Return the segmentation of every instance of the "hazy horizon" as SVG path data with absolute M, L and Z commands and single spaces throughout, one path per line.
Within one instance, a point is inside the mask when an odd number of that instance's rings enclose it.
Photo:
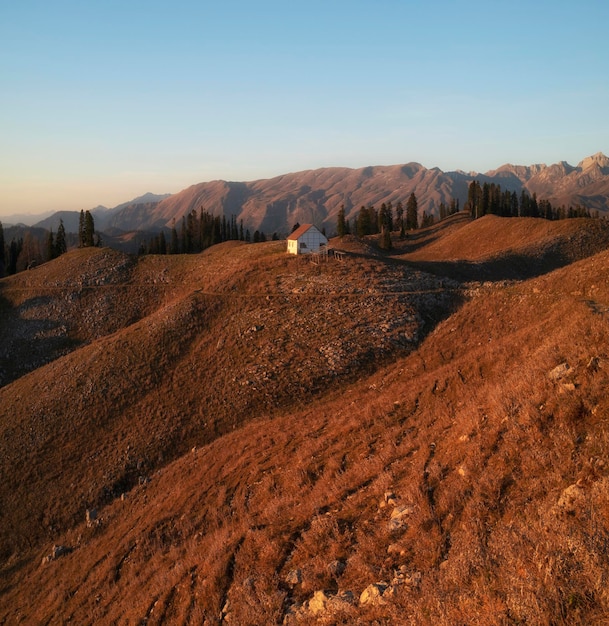
M 509 162 L 522 165 L 567 161 L 574 165 L 591 154 L 609 151 L 609 86 L 604 77 L 609 54 L 603 40 L 609 5 L 592 0 L 579 3 L 517 2 L 495 6 L 480 2 L 441 1 L 431 4 L 385 1 L 371 5 L 362 2 L 248 3 L 237 1 L 216 6 L 186 1 L 171 6 L 162 2 L 106 2 L 103 7 L 64 0 L 56 3 L 6 3 L 0 9 L 0 72 L 5 94 L 0 105 L 0 217 L 117 205 L 146 193 L 175 193 L 191 185 L 217 179 L 247 181 L 270 178 L 290 172 L 334 166 L 359 167 L 416 161 L 429 168 L 486 172 Z

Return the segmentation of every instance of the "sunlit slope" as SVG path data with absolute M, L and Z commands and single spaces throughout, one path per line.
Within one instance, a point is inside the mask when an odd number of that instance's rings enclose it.
M 0 485 L 3 508 L 0 536 L 3 557 L 48 540 L 80 520 L 86 507 L 103 506 L 194 445 L 203 445 L 250 420 L 302 404 L 416 348 L 421 338 L 457 305 L 460 290 L 440 288 L 442 281 L 407 266 L 376 258 L 356 258 L 319 267 L 285 255 L 281 244 L 239 245 L 229 244 L 196 256 L 150 257 L 134 261 L 121 256 L 119 260 L 130 263 L 125 280 L 112 282 L 101 271 L 64 323 L 68 336 L 84 337 L 59 356 L 0 389 L 0 468 L 4 479 Z M 16 301 L 11 309 L 9 298 L 23 297 L 13 282 L 3 283 L 6 308 L 15 326 L 31 324 Z M 37 270 L 36 282 L 21 286 L 31 301 L 50 291 L 43 272 L 55 277 L 56 266 L 52 263 Z M 61 282 L 48 302 L 60 301 L 73 288 L 65 272 L 74 257 L 84 257 L 80 250 L 62 260 Z M 106 334 L 92 337 L 98 302 L 109 302 Z M 105 260 L 107 251 L 86 252 L 87 263 Z M 142 303 L 133 317 L 128 305 L 137 298 Z M 44 321 L 44 307 L 37 308 L 38 321 Z M 93 320 L 89 327 L 74 318 Z M 129 313 L 128 320 L 122 317 L 123 306 Z
M 609 617 L 606 548 L 609 538 L 608 443 L 609 309 L 609 253 L 605 252 L 520 284 L 492 284 L 467 291 L 470 298 L 426 335 L 416 350 L 354 380 L 320 394 L 310 403 L 296 402 L 270 416 L 264 409 L 208 443 L 191 448 L 120 498 L 98 509 L 99 521 L 87 528 L 83 513 L 70 529 L 60 529 L 32 550 L 13 555 L 4 569 L 12 582 L 0 597 L 1 616 L 10 621 L 100 623 L 213 623 L 225 618 L 231 623 L 375 623 L 442 624 L 469 623 L 473 614 L 479 624 L 526 623 L 602 624 Z M 41 565 L 54 542 L 71 548 L 71 553 Z M 365 602 L 361 593 L 374 583 L 383 600 Z M 194 294 L 175 306 L 192 313 Z M 61 491 L 64 506 L 73 493 Z
M 458 214 L 434 226 L 408 235 L 406 240 L 397 244 L 396 254 L 401 254 L 404 259 L 417 262 L 420 267 L 439 272 L 444 272 L 457 278 L 467 280 L 498 280 L 503 278 L 514 279 L 532 277 L 594 254 L 609 248 L 609 221 L 579 218 L 556 221 L 528 218 L 502 218 L 491 215 L 472 221 L 464 214 Z

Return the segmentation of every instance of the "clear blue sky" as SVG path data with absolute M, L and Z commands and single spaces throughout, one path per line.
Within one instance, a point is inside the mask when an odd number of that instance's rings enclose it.
M 0 218 L 11 213 L 113 206 L 147 192 L 172 193 L 198 182 L 216 179 L 251 180 L 316 167 L 391 164 L 418 161 L 427 167 L 486 171 L 507 163 L 576 162 L 598 151 L 609 152 L 609 2 L 605 0 L 484 0 L 374 0 L 243 1 L 73 0 L 0 0 Z

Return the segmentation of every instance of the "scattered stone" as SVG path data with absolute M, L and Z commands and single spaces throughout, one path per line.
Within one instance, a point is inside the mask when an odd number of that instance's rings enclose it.
M 402 585 L 406 585 L 415 588 L 419 588 L 422 578 L 422 573 L 419 571 L 412 572 L 408 570 L 407 566 L 402 565 L 397 572 L 395 572 L 394 578 L 392 581 L 392 586 L 394 587 Z
M 582 486 L 576 483 L 571 485 L 565 489 L 564 489 L 559 498 L 557 505 L 563 512 L 571 515 L 575 514 L 577 510 L 582 504 L 585 498 L 585 492 Z
M 406 556 L 406 551 L 404 547 L 399 544 L 395 543 L 393 543 L 388 546 L 387 550 L 387 554 L 392 555 Z
M 307 606 L 310 613 L 317 615 L 325 611 L 329 598 L 323 590 L 315 591 L 313 597 L 308 601 Z
M 392 506 L 396 504 L 398 499 L 396 494 L 392 491 L 386 491 L 384 494 L 384 501 L 385 505 Z
M 54 545 L 50 554 L 46 556 L 42 559 L 42 563 L 48 563 L 52 561 L 56 560 L 72 552 L 73 548 L 61 545 Z
M 86 510 L 86 516 L 85 514 L 86 522 L 87 527 L 91 527 L 98 524 L 99 520 L 97 518 L 97 511 L 95 508 L 91 508 Z
M 360 605 L 365 605 L 369 604 L 373 605 L 386 604 L 382 597 L 389 587 L 385 582 L 377 582 L 366 587 L 360 595 Z
M 390 518 L 389 525 L 389 530 L 397 530 L 403 528 L 407 526 L 406 520 L 405 518 L 410 515 L 414 512 L 414 506 L 410 505 L 397 505 L 393 510 Z
M 302 583 L 302 573 L 300 569 L 294 569 L 289 571 L 285 579 L 286 584 L 293 586 L 298 585 Z
M 355 601 L 355 597 L 352 591 L 346 590 L 340 592 L 336 595 L 329 598 L 327 605 L 328 609 L 339 610 L 346 607 L 344 605 L 354 605 Z
M 595 372 L 599 369 L 600 365 L 600 359 L 598 356 L 595 356 L 591 357 L 587 365 L 587 369 L 591 371 Z
M 562 379 L 567 376 L 571 374 L 571 368 L 567 362 L 564 362 L 557 366 L 548 373 L 548 377 L 550 380 L 557 381 Z
M 346 563 L 343 561 L 338 559 L 331 562 L 328 566 L 328 570 L 329 574 L 335 578 L 340 577 L 344 572 L 346 568 Z
M 222 608 L 221 615 L 221 619 L 225 622 L 230 622 L 230 611 L 231 613 L 230 599 L 227 599 L 223 607 Z

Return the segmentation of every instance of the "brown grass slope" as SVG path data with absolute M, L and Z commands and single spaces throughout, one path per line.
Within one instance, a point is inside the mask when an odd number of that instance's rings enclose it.
M 183 293 L 144 318 L 30 373 L 0 390 L 3 452 L 2 525 L 4 552 L 0 623 L 229 623 L 602 624 L 609 618 L 607 590 L 609 530 L 607 400 L 609 297 L 609 252 L 603 252 L 525 282 L 468 284 L 466 302 L 446 318 L 458 299 L 452 282 L 443 280 L 447 293 L 409 262 L 353 254 L 347 263 L 319 269 L 285 257 L 271 245 L 232 249 L 230 264 L 214 295 L 195 284 L 200 272 L 219 273 L 229 261 L 226 249 L 180 260 Z M 359 595 L 368 585 L 382 581 L 390 585 L 378 603 L 359 604 Z M 48 563 L 40 563 L 54 543 L 70 547 L 72 552 Z M 99 506 L 100 523 L 84 525 L 84 508 L 94 503 Z M 411 319 L 408 337 L 416 345 L 414 330 L 421 332 L 416 351 L 400 342 Z M 150 478 L 118 500 L 139 473 Z M 291 347 L 289 358 L 270 374 L 271 364 Z M 332 339 L 307 349 L 304 337 Z M 327 356 L 324 367 L 308 362 L 321 352 Z M 400 316 L 401 335 L 393 335 L 390 322 Z M 309 328 L 305 322 L 320 306 L 325 307 Z M 217 399 L 209 389 L 229 382 Z M 352 304 L 347 319 L 331 316 Z M 327 345 L 335 347 L 331 367 Z
M 609 223 L 605 220 L 578 219 L 555 221 L 526 218 L 503 218 L 491 215 L 473 221 L 466 213 L 460 213 L 428 229 L 417 231 L 402 242 L 397 242 L 394 254 L 405 260 L 414 261 L 419 268 L 453 277 L 460 280 L 493 280 L 530 278 L 590 256 L 607 248 L 609 244 Z
M 319 267 L 285 256 L 283 244 L 260 245 L 226 244 L 198 256 L 145 258 L 139 261 L 122 283 L 101 279 L 97 285 L 90 285 L 71 319 L 79 318 L 72 328 L 66 321 L 66 339 L 81 337 L 82 345 L 0 388 L 0 464 L 4 478 L 0 487 L 4 513 L 0 533 L 0 546 L 3 557 L 43 542 L 80 520 L 86 507 L 101 506 L 129 489 L 143 477 L 195 445 L 205 444 L 247 420 L 293 405 L 400 354 L 410 352 L 424 333 L 449 312 L 459 293 L 439 289 L 440 280 L 404 266 L 366 258 Z M 69 258 L 43 268 L 26 283 L 6 280 L 2 291 L 11 328 L 48 323 L 43 315 L 55 316 L 65 300 L 74 300 L 61 286 L 47 287 L 75 261 Z M 23 301 L 39 300 L 41 291 L 49 293 L 35 320 L 32 306 L 24 320 Z M 106 264 L 107 250 L 86 252 L 86 263 Z M 137 311 L 151 310 L 131 323 L 133 303 L 139 303 Z M 99 321 L 100 303 L 113 302 L 102 311 L 109 319 Z M 129 260 L 125 256 L 109 253 L 114 262 Z M 76 251 L 77 267 L 81 267 L 83 251 Z

